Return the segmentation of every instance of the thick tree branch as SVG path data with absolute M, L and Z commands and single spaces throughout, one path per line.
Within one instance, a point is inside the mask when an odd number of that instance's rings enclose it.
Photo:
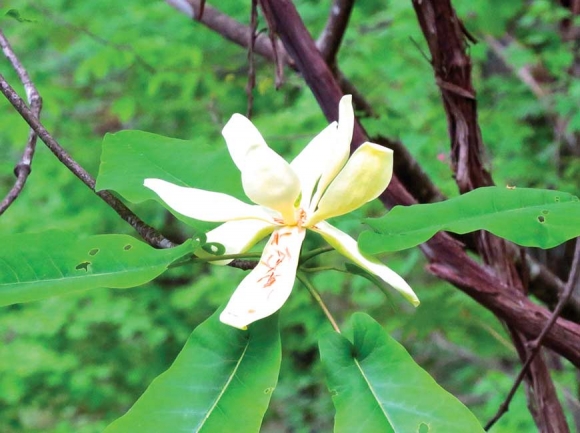
M 441 200 L 443 196 L 402 143 L 378 136 L 370 140 L 387 146 L 396 151 L 395 165 L 394 169 L 396 176 L 383 199 L 392 205 L 397 204 L 414 203 L 411 195 L 422 203 Z M 245 48 L 248 48 L 250 30 L 248 26 L 242 24 L 210 6 L 206 6 L 206 10 L 200 22 L 212 30 L 220 34 L 229 40 Z M 546 268 L 527 254 L 524 261 L 530 271 L 530 290 L 545 302 L 552 304 L 564 287 L 564 283 Z M 335 66 L 332 70 L 344 94 L 353 94 L 353 100 L 357 109 L 361 109 L 369 116 L 373 115 L 372 108 Z M 199 0 L 165 0 L 170 4 L 193 19 L 194 12 L 199 6 Z M 259 35 L 255 47 L 255 52 L 270 61 L 274 62 L 274 56 L 270 42 L 265 35 Z M 297 70 L 295 63 L 287 54 L 283 45 L 278 45 L 280 57 L 284 59 L 290 67 Z M 580 318 L 580 303 L 576 302 L 569 306 L 570 316 Z M 400 189 L 400 181 L 411 194 L 402 193 Z M 389 195 L 398 195 L 396 199 L 390 200 Z M 515 248 L 512 255 L 517 256 Z
M 325 60 L 327 64 L 331 65 L 335 63 L 337 54 L 339 50 L 344 34 L 346 31 L 354 4 L 354 0 L 333 0 L 328 19 L 322 32 L 318 39 L 316 44 L 322 56 Z
M 477 117 L 477 103 L 471 77 L 471 60 L 467 52 L 467 33 L 449 0 L 440 1 L 424 0 L 413 0 L 413 5 L 431 54 L 431 60 L 436 82 L 440 87 L 443 104 L 447 116 L 453 166 L 460 192 L 464 193 L 479 187 L 493 185 L 491 175 L 483 165 L 484 146 Z M 528 363 L 529 370 L 526 376 L 528 398 L 533 418 L 542 432 L 568 432 L 568 426 L 547 367 L 542 357 L 532 358 Z M 525 296 L 526 292 L 524 280 L 527 270 L 517 269 L 507 241 L 482 231 L 475 235 L 476 248 L 486 263 L 495 270 L 495 274 L 509 289 L 508 294 L 515 292 Z M 528 359 L 527 341 L 531 338 L 506 320 L 509 332 L 522 362 Z
M 485 429 L 488 430 L 507 412 L 512 399 L 516 391 L 530 368 L 535 357 L 539 354 L 543 341 L 561 313 L 564 307 L 570 298 L 576 287 L 580 286 L 580 237 L 576 241 L 575 251 L 572 265 L 566 287 L 560 298 L 560 299 L 549 320 L 545 325 L 538 337 L 530 343 L 530 350 L 526 360 L 506 397 L 505 401 L 501 404 L 499 409 L 495 416 L 486 424 Z M 557 432 L 563 432 L 561 425 L 559 430 L 554 430 Z M 549 428 L 554 428 L 554 425 Z
M 151 245 L 160 248 L 168 248 L 176 245 L 172 242 L 164 237 L 152 227 L 145 223 L 117 198 L 108 191 L 95 191 L 95 179 L 71 157 L 50 134 L 26 104 L 0 74 L 0 90 L 16 110 L 60 161 L 77 177 L 113 209 L 121 218 L 129 223 L 140 235 L 143 239 Z
M 460 244 L 445 233 L 440 233 L 421 247 L 423 251 L 431 263 L 429 269 L 437 275 L 455 284 L 464 291 L 528 337 L 535 338 L 549 317 L 549 311 L 534 304 L 521 293 L 507 286 L 496 276 L 468 257 Z M 261 0 L 261 4 L 270 8 L 276 21 L 276 29 L 288 52 L 292 57 L 329 121 L 337 120 L 337 109 L 342 93 L 330 69 L 321 56 L 292 3 L 288 0 Z M 572 361 L 575 365 L 580 366 L 580 326 L 559 318 L 547 337 L 545 344 Z M 388 189 L 380 198 L 388 205 L 400 204 L 409 205 L 417 202 L 403 186 L 395 175 Z M 353 145 L 357 146 L 368 139 L 360 123 L 355 122 Z
M 15 183 L 6 196 L 0 203 L 0 214 L 1 216 L 17 198 L 23 189 L 28 178 L 31 172 L 31 166 L 36 146 L 37 138 L 37 134 L 31 128 L 28 138 L 22 157 L 15 167 L 14 172 L 16 179 Z M 31 110 L 35 117 L 39 118 L 42 105 L 42 99 L 24 67 L 15 54 L 0 28 L 0 45 L 5 55 L 12 65 L 24 87 Z

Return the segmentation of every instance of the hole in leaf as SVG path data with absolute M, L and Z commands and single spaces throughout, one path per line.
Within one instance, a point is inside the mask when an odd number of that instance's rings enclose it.
M 546 215 L 550 213 L 549 212 L 548 210 L 542 210 L 542 214 Z
M 428 433 L 430 429 L 430 427 L 426 424 L 423 421 L 419 426 L 418 430 L 416 431 L 419 433 Z
M 537 217 L 537 218 L 540 223 L 544 223 L 545 221 L 545 217 L 541 215 Z
M 99 251 L 99 249 L 97 248 L 93 248 L 95 249 L 91 249 L 88 254 L 92 256 L 96 255 Z
M 86 272 L 88 271 L 88 267 L 91 263 L 87 261 L 80 263 L 74 268 L 77 270 L 83 270 Z
M 207 252 L 214 255 L 223 255 L 225 252 L 225 248 L 222 244 L 211 242 L 207 243 L 202 246 L 202 249 Z
M 132 245 L 128 244 L 126 245 L 125 245 L 123 249 L 126 251 L 130 250 L 132 247 Z

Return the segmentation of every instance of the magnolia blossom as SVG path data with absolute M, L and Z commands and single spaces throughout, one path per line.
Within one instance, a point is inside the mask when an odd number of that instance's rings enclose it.
M 207 241 L 224 244 L 226 254 L 244 253 L 267 235 L 271 234 L 258 264 L 240 283 L 220 317 L 222 322 L 241 329 L 255 321 L 268 316 L 279 310 L 289 296 L 295 280 L 301 247 L 307 228 L 319 234 L 338 251 L 359 266 L 376 275 L 401 293 L 416 306 L 419 302 L 417 296 L 403 278 L 378 261 L 362 254 L 353 238 L 324 220 L 345 214 L 376 198 L 387 186 L 392 176 L 393 164 L 393 150 L 368 142 L 363 144 L 348 158 L 354 123 L 354 114 L 350 96 L 344 96 L 339 105 L 339 121 L 332 123 L 314 138 L 290 164 L 269 147 L 251 121 L 239 114 L 234 114 L 222 131 L 232 158 L 241 173 L 243 188 L 247 196 L 255 205 L 246 203 L 226 194 L 179 186 L 160 179 L 146 179 L 144 185 L 154 191 L 169 206 L 181 214 L 199 220 L 225 223 L 207 233 Z M 228 264 L 227 259 L 219 264 Z

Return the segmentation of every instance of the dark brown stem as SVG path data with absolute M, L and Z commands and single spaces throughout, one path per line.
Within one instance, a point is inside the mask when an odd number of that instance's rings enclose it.
M 15 183 L 6 196 L 0 203 L 0 215 L 2 215 L 18 197 L 23 189 L 28 178 L 31 172 L 31 166 L 36 146 L 37 138 L 37 134 L 31 128 L 28 138 L 22 157 L 15 167 L 14 172 L 16 179 Z M 14 52 L 3 32 L 0 29 L 0 45 L 5 55 L 12 65 L 24 87 L 31 110 L 34 115 L 39 118 L 42 105 L 42 99 L 26 70 Z
M 354 4 L 354 0 L 334 0 L 331 6 L 329 16 L 322 32 L 317 41 L 317 46 L 322 56 L 325 60 L 327 64 L 331 65 L 335 63 L 337 54 L 340 48 L 344 34 L 346 31 Z
M 167 239 L 153 228 L 145 223 L 117 198 L 108 191 L 95 191 L 95 179 L 71 157 L 50 134 L 26 104 L 0 74 L 0 90 L 16 110 L 60 161 L 77 177 L 113 209 L 121 218 L 129 223 L 140 235 L 146 242 L 153 246 L 160 248 L 168 248 L 176 245 Z
M 257 26 L 257 0 L 251 0 L 251 13 L 249 33 L 248 52 L 248 79 L 246 87 L 247 101 L 246 117 L 250 118 L 251 120 L 253 108 L 253 91 L 255 86 L 256 78 L 254 54 L 254 50 L 256 38 Z
M 502 280 L 469 257 L 460 244 L 445 233 L 440 233 L 421 247 L 430 262 L 429 270 L 444 279 L 453 283 L 504 320 L 524 334 L 533 338 L 538 335 L 549 317 L 549 311 L 533 303 L 522 293 L 509 288 Z M 289 0 L 261 0 L 262 4 L 268 3 L 276 22 L 276 28 L 288 52 L 293 58 L 297 66 L 319 103 L 328 120 L 336 120 L 338 103 L 342 93 L 332 73 L 314 44 L 294 6 Z M 576 365 L 580 367 L 580 326 L 559 318 L 546 338 L 546 345 L 567 358 Z M 417 202 L 403 186 L 395 175 L 388 188 L 381 198 L 389 207 L 395 204 L 411 205 Z M 368 139 L 358 121 L 355 125 L 353 145 L 357 146 Z
M 485 430 L 489 430 L 509 409 L 509 405 L 522 381 L 530 368 L 532 362 L 540 351 L 543 342 L 558 318 L 562 310 L 570 298 L 574 290 L 580 282 L 580 237 L 576 241 L 574 256 L 570 273 L 565 289 L 560 298 L 558 303 L 551 316 L 536 339 L 530 342 L 528 346 L 530 350 L 526 361 L 521 369 L 504 401 L 500 406 L 498 411 L 492 419 L 485 425 Z

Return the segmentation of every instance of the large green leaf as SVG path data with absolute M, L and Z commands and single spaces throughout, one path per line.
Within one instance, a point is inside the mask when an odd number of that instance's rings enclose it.
M 321 358 L 336 410 L 335 433 L 385 433 L 389 432 L 404 433 L 475 433 L 484 431 L 475 416 L 457 399 L 438 385 L 411 357 L 401 345 L 385 333 L 379 324 L 366 314 L 356 313 L 352 316 L 353 334 L 353 343 L 338 333 L 328 333 L 320 339 Z
M 143 186 L 144 178 L 159 178 L 175 184 L 226 193 L 241 198 L 245 198 L 241 185 L 240 173 L 232 161 L 222 138 L 212 145 L 170 138 L 141 131 L 126 130 L 106 135 L 103 141 L 100 167 L 96 186 L 97 190 L 114 190 L 131 202 L 136 203 L 151 199 L 159 202 L 183 221 L 199 229 L 208 229 L 208 225 L 185 217 L 165 205 L 154 192 Z
M 462 234 L 482 229 L 523 246 L 550 248 L 580 235 L 580 203 L 577 197 L 567 193 L 549 190 L 518 188 L 485 187 L 439 203 L 395 207 L 383 217 L 366 221 L 376 232 L 367 231 L 362 233 L 358 241 L 362 250 L 369 254 L 406 249 L 417 245 L 426 241 L 439 231 L 447 231 Z
M 150 386 L 130 410 L 106 429 L 104 433 L 133 433 L 188 432 L 221 433 L 225 432 L 248 433 L 258 432 L 272 393 L 276 385 L 281 362 L 281 347 L 278 326 L 278 314 L 251 324 L 248 331 L 241 331 L 219 322 L 219 310 L 194 330 L 172 366 L 152 382 Z
M 74 234 L 56 231 L 42 233 L 11 235 L 0 238 L 0 306 L 36 300 L 77 291 L 101 287 L 118 288 L 127 288 L 137 286 L 150 281 L 165 271 L 168 265 L 177 259 L 193 252 L 194 245 L 189 241 L 175 248 L 158 250 L 130 236 L 124 235 L 98 235 L 80 239 Z

